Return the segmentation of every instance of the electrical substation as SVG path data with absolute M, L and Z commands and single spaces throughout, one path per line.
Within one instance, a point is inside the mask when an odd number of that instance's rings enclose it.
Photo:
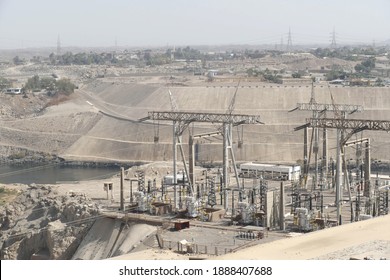
M 331 103 L 316 103 L 313 84 L 310 103 L 298 103 L 288 114 L 293 114 L 296 110 L 312 112 L 312 116 L 301 122 L 305 124 L 295 128 L 296 133 L 303 131 L 302 151 L 303 159 L 302 164 L 280 164 L 261 162 L 235 162 L 235 149 L 240 149 L 240 143 L 233 145 L 233 127 L 255 126 L 260 130 L 267 125 L 259 115 L 234 114 L 234 107 L 238 85 L 227 111 L 223 113 L 179 111 L 170 90 L 171 111 L 151 111 L 141 122 L 153 122 L 154 127 L 163 124 L 172 126 L 172 165 L 170 174 L 148 177 L 143 170 L 121 172 L 120 198 L 118 210 L 103 212 L 105 216 L 156 224 L 179 231 L 184 230 L 191 231 L 197 228 L 213 228 L 231 232 L 234 245 L 230 244 L 228 248 L 212 251 L 215 255 L 233 251 L 249 244 L 265 242 L 267 238 L 278 239 L 291 233 L 304 233 L 355 222 L 389 214 L 389 205 L 390 179 L 378 171 L 373 173 L 369 138 L 359 137 L 365 129 L 381 133 L 390 131 L 390 121 L 347 118 L 349 115 L 361 113 L 364 109 L 361 105 L 336 104 L 331 93 Z M 195 140 L 215 136 L 222 136 L 221 164 L 213 167 L 196 166 L 196 157 Z M 210 254 L 210 248 L 203 247 L 197 242 L 177 242 L 178 251 L 187 253 Z M 191 128 L 199 123 L 205 123 L 216 127 L 215 131 L 206 131 L 195 134 Z M 177 246 L 159 236 L 159 243 L 161 248 Z M 330 158 L 329 146 L 336 147 L 335 156 Z M 183 143 L 183 133 L 188 130 L 188 142 Z M 330 145 L 329 133 L 336 136 Z M 155 133 L 154 142 L 159 143 L 159 135 Z M 114 205 L 119 200 L 110 198 Z

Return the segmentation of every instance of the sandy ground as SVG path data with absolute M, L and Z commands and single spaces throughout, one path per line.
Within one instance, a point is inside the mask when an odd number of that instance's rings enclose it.
M 390 215 L 388 215 L 368 220 L 327 229 L 269 243 L 260 245 L 242 250 L 231 254 L 228 254 L 215 258 L 228 260 L 237 259 L 253 259 L 288 260 L 325 259 L 348 259 L 352 257 L 362 259 L 365 257 L 376 259 L 385 258 L 390 260 Z
M 173 252 L 169 250 L 164 250 L 152 248 L 150 248 L 145 250 L 129 254 L 119 256 L 111 258 L 113 260 L 187 260 L 190 258 L 186 255 L 184 255 Z
M 294 237 L 279 240 L 246 248 L 236 252 L 215 257 L 211 256 L 205 256 L 209 259 L 214 260 L 306 260 L 314 259 L 321 260 L 348 260 L 352 258 L 357 259 L 371 259 L 378 260 L 383 259 L 390 260 L 390 216 L 384 216 L 373 219 L 360 222 L 327 229 L 302 235 L 293 235 Z M 128 260 L 131 259 L 135 260 L 180 259 L 187 259 L 191 256 L 177 254 L 171 251 L 155 249 L 149 249 L 144 251 L 124 255 L 113 258 L 114 259 Z

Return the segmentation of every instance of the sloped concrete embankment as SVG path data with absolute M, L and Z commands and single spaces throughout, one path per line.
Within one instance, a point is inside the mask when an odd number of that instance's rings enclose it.
M 303 125 L 313 114 L 308 111 L 288 112 L 297 106 L 297 103 L 309 103 L 311 96 L 311 86 L 248 85 L 238 88 L 234 113 L 260 115 L 265 125 L 246 125 L 243 130 L 234 128 L 233 135 L 233 145 L 238 161 L 293 162 L 303 158 L 303 131 L 294 131 L 295 127 Z M 172 160 L 172 122 L 159 122 L 139 123 L 120 120 L 103 116 L 95 126 L 64 152 L 63 156 L 82 159 L 144 161 Z M 390 107 L 389 88 L 361 87 L 330 87 L 317 85 L 314 89 L 317 103 L 332 104 L 332 97 L 336 104 L 350 104 L 363 106 L 364 112 L 348 115 L 348 118 L 382 120 L 390 120 Z M 97 89 L 97 96 L 109 104 L 110 109 L 135 120 L 147 116 L 147 111 L 170 111 L 171 109 L 167 88 L 147 88 L 145 95 L 134 91 L 134 86 L 116 86 L 105 85 L 104 89 Z M 225 113 L 234 94 L 235 86 L 197 86 L 195 87 L 174 87 L 170 89 L 174 96 L 180 110 L 200 112 L 210 112 Z M 221 136 L 197 139 L 195 149 L 197 162 L 221 161 L 222 155 Z M 390 160 L 390 141 L 387 133 L 379 131 L 365 131 L 356 136 L 370 137 L 372 147 L 372 158 Z M 329 156 L 335 157 L 336 137 L 335 130 L 328 129 Z M 194 133 L 216 131 L 218 124 L 206 124 L 195 123 Z M 186 130 L 183 136 L 183 146 L 187 149 L 188 134 Z M 158 143 L 153 142 L 157 129 L 159 138 Z M 116 99 L 110 99 L 114 91 Z M 333 113 L 329 112 L 327 117 L 333 117 Z
M 95 260 L 104 259 L 129 253 L 135 250 L 139 244 L 146 240 L 150 237 L 155 238 L 152 234 L 156 231 L 156 227 L 144 224 L 124 224 L 119 220 L 108 218 L 103 218 L 95 221 L 95 222 L 83 240 L 72 258 L 73 259 Z

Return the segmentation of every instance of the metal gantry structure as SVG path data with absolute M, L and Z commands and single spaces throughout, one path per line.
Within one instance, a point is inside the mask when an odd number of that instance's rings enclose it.
M 223 181 L 225 193 L 225 201 L 227 201 L 228 175 L 227 171 L 229 166 L 228 153 L 229 149 L 238 186 L 239 185 L 238 174 L 235 163 L 234 154 L 232 148 L 232 127 L 237 125 L 250 124 L 263 124 L 260 119 L 260 116 L 256 115 L 232 114 L 210 113 L 202 112 L 204 113 L 181 111 L 153 111 L 148 113 L 148 118 L 152 120 L 167 121 L 173 121 L 173 169 L 174 177 L 173 182 L 175 186 L 177 182 L 176 174 L 177 166 L 177 144 L 181 144 L 181 137 L 188 125 L 195 122 L 210 123 L 217 123 L 222 124 L 223 146 Z M 194 177 L 190 175 L 185 165 L 185 168 L 187 178 Z M 191 190 L 194 182 L 189 182 Z M 176 207 L 176 195 L 174 198 L 175 209 Z M 189 163 L 194 164 L 193 158 Z M 193 166 L 189 169 L 193 171 Z
M 345 119 L 347 114 L 352 114 L 356 112 L 362 112 L 364 108 L 360 105 L 340 104 L 335 104 L 332 94 L 332 104 L 322 103 L 317 103 L 315 97 L 314 85 L 312 82 L 311 98 L 309 103 L 297 103 L 297 107 L 290 111 L 291 112 L 296 110 L 305 111 L 312 111 L 312 118 L 316 119 L 323 115 L 326 115 L 327 112 L 332 112 L 338 117 Z M 314 190 L 318 185 L 318 164 L 319 142 L 319 135 L 318 128 L 314 126 L 312 133 L 312 138 L 311 142 L 313 147 L 313 151 L 315 158 L 315 174 L 313 182 Z M 308 127 L 309 126 L 305 125 L 294 129 L 297 130 L 304 128 L 304 155 L 303 153 L 304 161 L 304 167 L 303 169 L 305 178 L 304 182 L 306 186 L 311 154 L 311 148 L 308 154 Z M 322 160 L 325 174 L 324 178 L 326 182 L 326 176 L 328 173 L 327 132 L 327 128 L 323 128 L 323 156 Z
M 320 118 L 316 119 L 312 118 L 309 118 L 305 121 L 313 127 L 325 128 L 348 129 L 363 131 L 363 130 L 390 131 L 390 121 L 382 120 L 377 120 L 355 119 L 344 119 L 324 118 Z
M 351 119 L 337 118 L 339 119 L 331 118 L 310 118 L 306 120 L 308 127 L 329 128 L 337 129 L 337 139 L 336 184 L 336 195 L 337 217 L 341 224 L 340 206 L 341 207 L 341 173 L 342 166 L 341 166 L 343 151 L 343 147 L 347 142 L 350 137 L 354 134 L 364 130 L 383 131 L 390 132 L 390 121 L 382 120 Z M 366 143 L 366 160 L 365 183 L 365 191 L 366 195 L 371 196 L 370 179 L 370 154 L 369 139 Z M 351 129 L 351 132 L 347 135 L 343 137 L 341 135 L 341 131 L 347 129 Z M 351 214 L 351 220 L 353 220 L 353 212 Z M 352 212 L 352 206 L 350 211 Z

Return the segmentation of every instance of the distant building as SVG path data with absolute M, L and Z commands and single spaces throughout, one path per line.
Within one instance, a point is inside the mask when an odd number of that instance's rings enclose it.
M 22 88 L 7 88 L 5 91 L 6 94 L 22 94 L 23 92 Z
M 187 177 L 184 173 L 177 173 L 176 178 L 178 184 L 183 184 L 187 182 L 188 182 Z M 172 175 L 165 175 L 163 179 L 163 184 L 166 185 L 173 185 L 174 183 L 174 176 Z
M 219 71 L 217 70 L 208 70 L 207 75 L 209 77 L 213 77 L 217 76 Z
M 334 80 L 333 80 L 328 83 L 333 84 L 343 85 L 345 82 L 345 80 L 341 79 L 336 79 Z

